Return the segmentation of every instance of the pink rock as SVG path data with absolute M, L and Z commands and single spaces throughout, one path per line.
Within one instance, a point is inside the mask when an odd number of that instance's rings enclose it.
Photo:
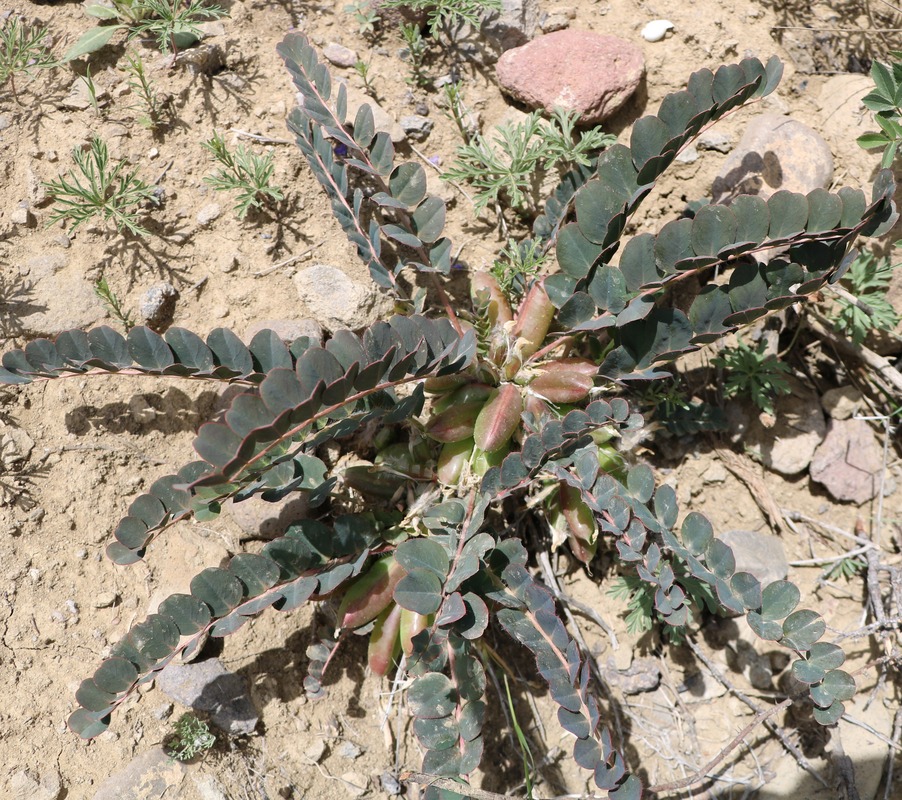
M 875 497 L 879 490 L 883 461 L 882 446 L 866 421 L 858 419 L 832 420 L 826 437 L 818 448 L 810 465 L 810 477 L 824 486 L 835 499 L 861 504 Z
M 597 123 L 612 115 L 623 106 L 635 91 L 644 74 L 645 67 L 642 51 L 638 46 L 617 37 L 578 30 L 567 29 L 540 36 L 525 45 L 507 51 L 499 59 L 496 70 L 501 89 L 513 98 L 533 108 L 542 108 L 550 112 L 556 107 L 578 112 L 582 123 Z

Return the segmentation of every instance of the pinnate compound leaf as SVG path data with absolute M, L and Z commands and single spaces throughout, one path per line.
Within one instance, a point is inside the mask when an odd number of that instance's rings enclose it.
M 414 719 L 413 728 L 415 734 L 422 745 L 430 750 L 445 750 L 457 744 L 460 737 L 460 733 L 457 722 L 451 715 L 437 718 L 427 718 L 419 717 Z
M 736 572 L 730 580 L 730 584 L 731 588 L 746 610 L 755 610 L 761 608 L 762 596 L 762 589 L 759 580 L 752 574 L 745 572 Z
M 80 737 L 84 739 L 91 739 L 101 734 L 107 730 L 109 726 L 109 715 L 100 718 L 96 713 L 83 708 L 79 708 L 70 715 L 67 721 L 69 728 Z
M 783 619 L 795 609 L 801 598 L 800 591 L 796 585 L 787 581 L 775 581 L 764 588 L 762 594 L 761 617 L 767 621 Z
M 101 690 L 96 684 L 93 679 L 89 678 L 82 681 L 75 695 L 77 701 L 83 708 L 93 712 L 101 712 L 108 711 L 115 703 L 118 698 L 118 695 Z
M 429 196 L 415 209 L 412 215 L 412 220 L 414 232 L 421 241 L 430 244 L 438 240 L 444 227 L 446 215 L 446 208 L 444 200 L 435 196 Z
M 449 678 L 443 674 L 432 672 L 419 677 L 415 680 L 408 691 L 408 705 L 412 714 L 416 717 L 426 719 L 438 719 L 449 716 L 457 706 L 457 692 Z
M 790 648 L 802 651 L 808 650 L 826 631 L 826 624 L 820 614 L 810 610 L 803 609 L 792 613 L 786 618 L 783 624 L 784 637 L 781 643 Z
M 425 171 L 421 165 L 413 162 L 407 162 L 396 167 L 391 173 L 389 180 L 389 186 L 392 196 L 409 207 L 415 206 L 423 200 L 426 194 L 426 188 L 427 180 Z
M 241 600 L 245 590 L 239 579 L 226 570 L 218 568 L 207 568 L 195 576 L 191 581 L 190 586 L 191 594 L 207 604 L 215 617 L 223 617 L 235 608 Z
M 642 794 L 642 785 L 639 779 L 634 775 L 629 775 L 618 788 L 609 791 L 609 796 L 610 800 L 641 800 Z
M 198 335 L 188 330 L 177 327 L 172 327 L 165 332 L 164 339 L 175 353 L 177 360 L 191 370 L 202 373 L 211 373 L 215 365 L 212 351 Z
M 251 598 L 256 597 L 273 586 L 278 580 L 280 572 L 278 565 L 270 559 L 258 554 L 246 553 L 239 553 L 232 557 L 228 565 L 228 570 L 239 579 L 246 589 L 245 596 Z
M 100 326 L 89 331 L 87 335 L 93 356 L 90 363 L 99 361 L 98 365 L 107 368 L 125 368 L 131 366 L 133 362 L 125 339 L 117 332 L 106 326 Z
M 429 569 L 415 568 L 400 580 L 394 591 L 394 600 L 403 608 L 426 616 L 437 611 L 442 601 L 442 584 L 435 572 Z
M 433 539 L 423 538 L 416 538 L 405 541 L 395 550 L 395 560 L 409 573 L 417 568 L 422 568 L 435 574 L 443 583 L 447 576 L 450 564 L 448 553 L 443 546 Z
M 647 465 L 641 464 L 632 468 L 627 475 L 627 487 L 630 493 L 641 503 L 646 503 L 651 499 L 654 492 L 655 484 L 654 476 L 652 471 Z
M 792 663 L 792 674 L 798 680 L 809 685 L 814 684 L 822 680 L 826 674 L 823 669 L 809 661 L 802 659 L 798 659 Z
M 712 539 L 708 544 L 705 550 L 705 558 L 706 564 L 711 571 L 720 578 L 728 580 L 734 575 L 736 563 L 734 555 L 731 548 L 725 543 L 718 539 Z
M 782 638 L 783 634 L 782 625 L 778 622 L 764 620 L 758 612 L 751 611 L 747 615 L 747 620 L 749 625 L 756 635 L 763 639 L 770 641 L 777 641 Z
M 161 336 L 148 328 L 143 326 L 138 326 L 129 331 L 127 341 L 128 349 L 135 362 L 145 369 L 162 370 L 174 364 L 174 359 L 172 351 Z

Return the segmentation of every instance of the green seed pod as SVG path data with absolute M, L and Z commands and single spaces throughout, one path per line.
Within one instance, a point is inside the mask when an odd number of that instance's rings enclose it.
M 475 451 L 472 461 L 472 469 L 475 474 L 480 477 L 484 476 L 489 469 L 496 466 L 500 466 L 504 459 L 511 451 L 510 441 L 497 450 L 492 452 L 487 452 L 479 450 Z
M 338 612 L 339 626 L 344 629 L 361 627 L 376 618 L 392 602 L 393 592 L 398 583 L 406 573 L 396 561 L 393 554 L 389 554 L 376 561 L 367 572 L 358 578 L 346 591 L 341 601 Z
M 482 408 L 476 420 L 473 435 L 476 447 L 487 452 L 494 452 L 506 444 L 520 425 L 523 403 L 519 388 L 512 384 L 504 384 L 492 393 L 492 395 Z
M 495 277 L 487 272 L 478 270 L 471 273 L 471 297 L 474 307 L 479 308 L 485 307 L 488 319 L 492 326 L 501 325 L 512 320 L 513 315 L 508 298 L 502 291 Z
M 593 512 L 582 499 L 579 489 L 562 481 L 559 488 L 560 502 L 562 511 L 571 532 L 574 536 L 592 547 L 594 552 L 598 534 L 597 525 Z
M 456 442 L 472 437 L 477 417 L 484 406 L 484 402 L 480 401 L 451 407 L 436 416 L 427 424 L 426 433 L 432 438 L 441 442 Z
M 437 460 L 437 476 L 439 481 L 446 485 L 456 485 L 459 481 L 470 458 L 474 447 L 474 443 L 472 437 L 456 442 L 451 442 L 444 444 Z
M 424 383 L 424 389 L 427 394 L 438 395 L 452 391 L 468 382 L 468 377 L 460 374 L 436 376 L 427 378 Z
M 530 289 L 519 310 L 513 332 L 515 337 L 522 341 L 519 348 L 524 360 L 536 352 L 543 343 L 551 324 L 555 311 L 555 307 L 551 302 L 541 282 L 536 281 Z
M 368 663 L 371 670 L 377 675 L 385 676 L 395 661 L 400 652 L 401 646 L 399 636 L 402 608 L 396 604 L 392 604 L 377 617 L 368 645 Z
M 435 614 L 423 615 L 410 611 L 406 609 L 402 609 L 400 619 L 400 640 L 401 646 L 406 656 L 409 657 L 413 654 L 413 639 L 417 634 L 431 626 L 435 618 Z
M 404 485 L 405 480 L 402 476 L 386 471 L 362 465 L 355 465 L 345 468 L 343 475 L 343 479 L 346 484 L 360 493 L 388 499 L 394 496 L 400 487 Z
M 421 440 L 411 449 L 409 442 L 400 442 L 384 448 L 376 455 L 375 462 L 377 466 L 383 466 L 412 477 L 421 478 L 427 476 L 423 466 L 430 456 L 430 449 L 428 444 Z
M 491 393 L 492 387 L 485 384 L 473 382 L 465 384 L 451 393 L 447 394 L 433 402 L 433 411 L 436 413 L 441 413 L 454 406 L 460 406 L 468 403 L 485 401 Z

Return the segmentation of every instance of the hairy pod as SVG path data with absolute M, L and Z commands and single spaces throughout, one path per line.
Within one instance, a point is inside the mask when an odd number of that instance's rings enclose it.
M 380 469 L 362 465 L 355 465 L 344 468 L 343 479 L 346 484 L 362 494 L 391 499 L 405 482 L 405 477 Z
M 456 442 L 450 442 L 443 445 L 437 461 L 437 476 L 439 481 L 446 485 L 456 485 L 460 480 L 473 451 L 474 443 L 472 437 Z
M 376 561 L 368 571 L 357 579 L 347 590 L 341 601 L 338 613 L 339 627 L 354 629 L 366 624 L 374 619 L 387 608 L 392 601 L 394 589 L 407 572 L 396 561 L 393 554 L 389 554 Z
M 368 650 L 368 663 L 371 670 L 377 675 L 385 676 L 395 661 L 400 652 L 401 644 L 399 637 L 402 609 L 396 604 L 392 604 L 377 617 L 373 630 L 370 635 Z
M 400 618 L 400 643 L 404 653 L 408 658 L 412 655 L 414 646 L 412 641 L 416 635 L 431 626 L 434 620 L 435 614 L 424 615 L 402 608 Z
M 586 398 L 594 385 L 593 377 L 586 375 L 581 365 L 573 365 L 561 362 L 551 362 L 546 367 L 543 372 L 530 382 L 529 387 L 532 392 L 553 403 L 576 403 Z
M 483 401 L 478 401 L 451 407 L 436 416 L 427 424 L 426 433 L 432 438 L 440 442 L 456 442 L 473 437 L 477 417 L 484 406 Z
M 454 391 L 439 398 L 433 402 L 433 409 L 435 413 L 441 413 L 452 407 L 463 405 L 469 403 L 486 401 L 491 393 L 492 387 L 485 384 L 473 382 L 463 385 Z
M 471 273 L 471 300 L 477 309 L 485 308 L 488 319 L 492 326 L 501 325 L 512 320 L 513 315 L 508 298 L 502 291 L 495 277 L 487 272 L 478 270 Z
M 444 394 L 458 388 L 468 382 L 468 377 L 460 374 L 436 376 L 428 377 L 424 382 L 424 389 L 426 393 L 435 395 Z
M 559 499 L 561 510 L 569 528 L 569 542 L 572 550 L 577 558 L 584 563 L 588 563 L 594 555 L 597 549 L 597 525 L 593 512 L 582 499 L 578 489 L 562 481 L 559 487 Z
M 519 310 L 513 332 L 514 336 L 519 340 L 519 349 L 524 360 L 536 352 L 542 344 L 548 332 L 554 315 L 555 309 L 544 288 L 542 282 L 536 281 L 530 289 Z
M 508 383 L 499 387 L 481 409 L 475 422 L 473 437 L 477 448 L 487 452 L 493 452 L 504 446 L 510 439 L 520 423 L 523 406 L 522 398 L 518 387 Z

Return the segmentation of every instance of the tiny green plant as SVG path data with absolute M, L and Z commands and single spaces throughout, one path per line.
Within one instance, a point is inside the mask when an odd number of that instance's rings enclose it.
M 16 79 L 17 75 L 33 76 L 36 70 L 56 67 L 57 63 L 50 50 L 47 29 L 39 26 L 29 26 L 17 15 L 12 14 L 0 25 L 0 87 L 5 86 L 8 82 L 15 101 L 19 101 Z
M 83 80 L 87 91 L 90 104 L 95 114 L 98 118 L 103 116 L 102 108 L 98 98 L 98 89 L 96 84 L 92 77 L 90 67 L 88 67 Z
M 543 175 L 559 167 L 564 168 L 575 164 L 588 166 L 592 155 L 617 140 L 597 127 L 584 131 L 578 138 L 574 137 L 576 113 L 555 110 L 550 121 L 546 121 L 539 112 L 532 112 L 521 121 L 500 126 L 491 142 L 481 134 L 457 149 L 455 164 L 442 177 L 448 180 L 468 181 L 476 191 L 474 200 L 477 212 L 503 201 L 522 213 L 528 213 L 536 204 L 536 195 Z
M 769 414 L 774 414 L 774 396 L 789 394 L 791 390 L 787 379 L 789 367 L 772 355 L 765 353 L 766 342 L 762 339 L 756 349 L 752 348 L 740 339 L 735 347 L 727 347 L 711 361 L 713 365 L 723 370 L 725 374 L 724 393 L 726 397 L 746 396 L 762 411 Z
M 513 300 L 522 296 L 538 275 L 542 267 L 548 262 L 548 257 L 539 241 L 530 238 L 519 242 L 511 238 L 505 248 L 501 250 L 490 271 L 498 283 L 500 289 L 508 298 Z
M 354 2 L 345 5 L 344 8 L 345 13 L 350 14 L 358 26 L 358 32 L 364 36 L 371 37 L 375 34 L 377 25 L 380 18 L 374 7 L 372 0 L 354 0 Z
M 171 758 L 180 761 L 188 761 L 209 750 L 216 744 L 216 736 L 211 732 L 207 723 L 190 713 L 185 713 L 176 721 L 173 734 L 166 743 L 166 750 Z
M 244 219 L 251 208 L 262 209 L 284 198 L 281 188 L 270 184 L 274 171 L 273 154 L 259 155 L 249 151 L 241 143 L 232 153 L 218 132 L 214 132 L 214 136 L 202 144 L 222 166 L 211 175 L 204 178 L 205 182 L 217 191 L 238 191 L 234 209 L 240 218 Z
M 162 126 L 165 109 L 165 103 L 149 78 L 145 65 L 140 56 L 126 52 L 126 71 L 128 75 L 128 85 L 138 102 L 130 108 L 139 113 L 137 120 L 140 125 L 154 132 Z
M 376 97 L 376 92 L 371 82 L 370 73 L 370 64 L 362 60 L 358 60 L 354 66 L 355 71 L 361 79 L 363 83 L 365 93 L 374 98 Z
M 470 144 L 479 133 L 472 116 L 464 101 L 462 83 L 452 81 L 443 85 L 443 95 L 445 112 L 454 122 L 465 144 Z
M 900 316 L 888 299 L 887 294 L 894 270 L 899 266 L 890 256 L 879 257 L 872 252 L 864 251 L 852 261 L 841 282 L 849 290 L 835 297 L 837 307 L 831 318 L 834 327 L 847 336 L 856 344 L 863 344 L 870 333 L 876 331 L 892 331 L 900 320 Z
M 111 162 L 107 146 L 100 138 L 94 136 L 86 150 L 78 146 L 72 151 L 76 167 L 66 176 L 44 184 L 53 199 L 56 210 L 51 214 L 48 225 L 63 220 L 71 221 L 73 231 L 86 222 L 99 217 L 104 223 L 112 222 L 119 233 L 125 230 L 136 236 L 147 236 L 150 232 L 139 223 L 139 209 L 142 204 L 154 201 L 153 189 L 137 177 L 138 168 L 130 169 L 126 160 Z
M 507 674 L 503 673 L 503 678 L 508 708 L 512 724 L 522 756 L 522 765 L 526 795 L 526 800 L 533 800 L 533 794 L 532 773 L 535 769 L 535 761 L 529 744 L 516 716 L 516 712 L 510 690 Z
M 120 299 L 114 292 L 109 285 L 105 277 L 101 276 L 94 285 L 94 291 L 96 295 L 107 307 L 112 316 L 119 321 L 127 334 L 136 324 L 129 313 L 123 309 L 122 303 Z
M 875 88 L 862 98 L 863 105 L 873 113 L 873 119 L 880 128 L 880 132 L 869 132 L 859 137 L 857 141 L 862 148 L 869 149 L 883 148 L 881 163 L 882 168 L 888 168 L 892 165 L 902 138 L 902 52 L 890 51 L 891 64 L 884 64 L 875 60 L 872 65 L 870 74 L 875 84 Z
M 410 67 L 410 75 L 406 80 L 408 84 L 420 88 L 428 87 L 431 83 L 431 79 L 425 72 L 424 62 L 428 50 L 428 46 L 421 33 L 420 26 L 414 23 L 401 22 L 400 31 L 406 46 Z
M 138 7 L 147 12 L 147 16 L 132 27 L 130 37 L 151 36 L 164 54 L 172 54 L 174 58 L 180 49 L 200 38 L 202 22 L 218 19 L 227 16 L 227 12 L 220 6 L 207 4 L 206 0 L 139 0 Z
M 463 22 L 478 28 L 483 17 L 487 13 L 502 10 L 502 0 L 387 0 L 382 5 L 387 8 L 407 8 L 416 13 L 426 13 L 430 35 L 435 39 L 443 31 L 449 40 L 453 39 L 454 32 Z

